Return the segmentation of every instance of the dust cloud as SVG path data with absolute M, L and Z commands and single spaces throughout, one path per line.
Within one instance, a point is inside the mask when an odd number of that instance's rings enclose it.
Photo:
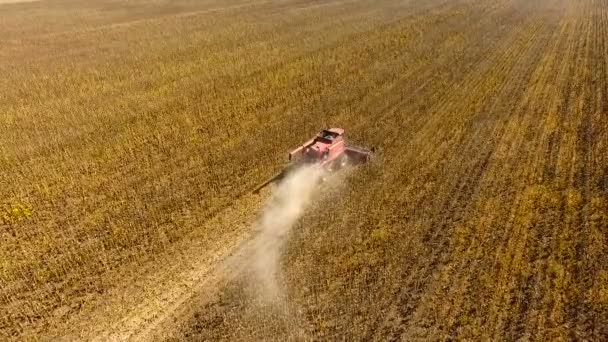
M 325 173 L 321 168 L 313 167 L 301 167 L 291 172 L 277 185 L 269 201 L 262 211 L 257 227 L 257 234 L 255 238 L 253 248 L 252 269 L 253 276 L 262 299 L 271 302 L 281 297 L 283 292 L 279 282 L 280 260 L 281 252 L 293 227 L 311 204 L 319 190 L 318 183 L 325 178 Z

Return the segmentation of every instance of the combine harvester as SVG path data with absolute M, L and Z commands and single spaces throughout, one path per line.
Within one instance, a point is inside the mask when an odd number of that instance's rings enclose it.
M 281 181 L 289 171 L 303 165 L 317 165 L 326 169 L 330 172 L 350 164 L 355 165 L 365 163 L 370 159 L 375 150 L 374 148 L 370 149 L 350 145 L 346 144 L 344 137 L 344 129 L 340 128 L 333 128 L 323 130 L 314 138 L 289 153 L 289 160 L 290 164 L 283 170 L 254 189 L 254 193 L 259 193 L 259 191 L 275 181 Z

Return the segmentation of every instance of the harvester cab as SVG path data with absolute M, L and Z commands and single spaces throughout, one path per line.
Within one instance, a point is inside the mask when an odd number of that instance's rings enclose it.
M 320 131 L 316 137 L 315 137 L 289 153 L 289 161 L 297 163 L 316 163 L 325 166 L 329 166 L 337 161 L 341 162 L 346 161 L 357 164 L 367 162 L 373 153 L 373 149 L 368 149 L 361 147 L 354 146 L 346 144 L 344 137 L 344 129 L 340 128 L 332 128 Z

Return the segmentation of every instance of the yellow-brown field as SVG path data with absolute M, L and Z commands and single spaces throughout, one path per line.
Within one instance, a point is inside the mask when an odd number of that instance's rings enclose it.
M 56 1 L 0 2 L 0 339 L 133 340 L 463 340 L 608 340 L 608 0 L 521 0 L 213 0 Z M 380 147 L 375 159 L 348 175 L 337 198 L 314 205 L 298 222 L 281 259 L 282 283 L 289 299 L 276 307 L 258 303 L 248 292 L 241 270 L 221 264 L 253 236 L 253 222 L 269 194 L 252 195 L 252 188 L 285 166 L 286 153 L 329 125 L 343 127 L 353 143 Z

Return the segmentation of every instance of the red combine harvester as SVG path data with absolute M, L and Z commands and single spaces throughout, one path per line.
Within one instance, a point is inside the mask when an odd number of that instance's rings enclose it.
M 290 163 L 288 167 L 256 188 L 253 193 L 257 193 L 263 188 L 273 182 L 281 179 L 293 168 L 305 164 L 314 164 L 326 168 L 330 171 L 344 166 L 348 164 L 359 164 L 367 162 L 375 151 L 375 148 L 369 149 L 361 147 L 353 146 L 346 144 L 344 137 L 344 129 L 340 128 L 323 129 L 316 137 L 289 153 L 289 159 Z

